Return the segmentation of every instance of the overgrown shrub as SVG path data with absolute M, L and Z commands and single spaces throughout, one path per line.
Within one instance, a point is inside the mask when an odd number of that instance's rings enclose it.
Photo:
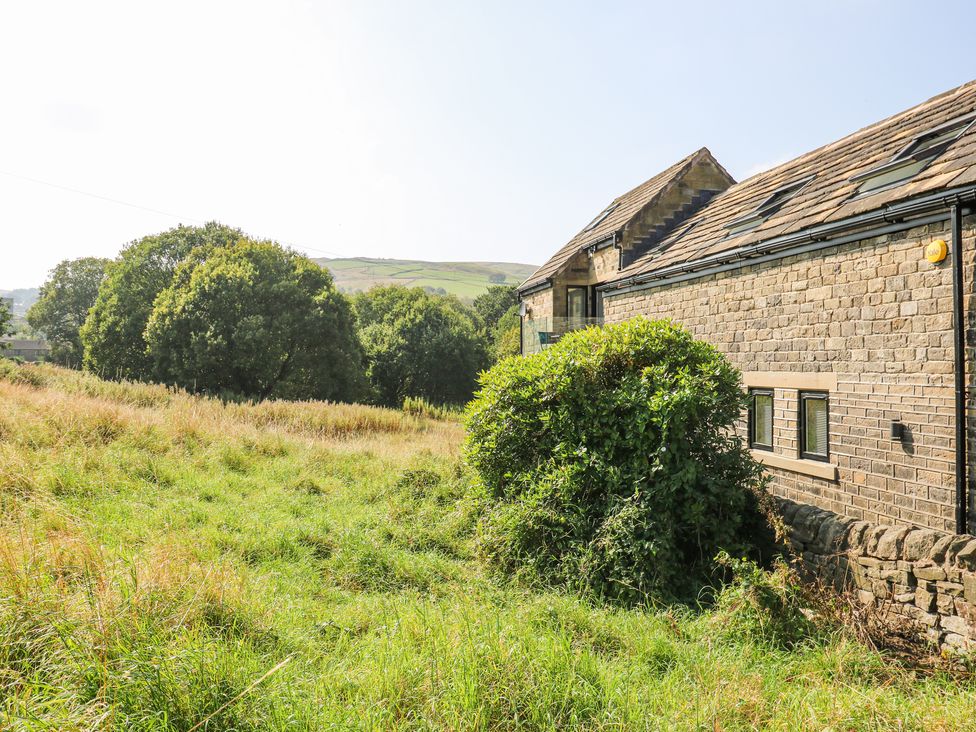
M 744 641 L 779 648 L 793 648 L 805 640 L 815 636 L 817 628 L 812 619 L 811 602 L 796 572 L 783 561 L 779 559 L 770 571 L 764 570 L 754 562 L 733 557 L 722 551 L 716 559 L 730 574 L 729 582 L 717 593 L 714 613 L 706 617 L 710 637 L 736 642 Z
M 480 549 L 487 559 L 510 572 L 565 585 L 574 585 L 600 596 L 629 603 L 692 598 L 713 576 L 715 555 L 723 548 L 739 556 L 755 556 L 768 537 L 766 520 L 759 508 L 764 499 L 762 472 L 731 428 L 745 405 L 738 371 L 718 351 L 670 321 L 637 320 L 574 332 L 544 352 L 524 358 L 506 359 L 482 376 L 481 387 L 465 416 L 469 434 L 465 455 L 483 483 L 485 507 L 480 526 Z

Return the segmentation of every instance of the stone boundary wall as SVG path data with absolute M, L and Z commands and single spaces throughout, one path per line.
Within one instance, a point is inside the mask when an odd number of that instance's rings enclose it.
M 777 503 L 789 533 L 789 540 L 804 569 L 841 590 L 852 589 L 861 602 L 908 621 L 940 648 L 961 651 L 976 651 L 976 536 L 957 535 L 921 528 L 888 526 L 861 521 L 810 505 L 778 497 Z

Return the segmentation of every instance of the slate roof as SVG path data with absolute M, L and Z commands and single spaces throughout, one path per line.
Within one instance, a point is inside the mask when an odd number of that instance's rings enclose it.
M 620 273 L 618 280 L 650 273 L 674 265 L 686 263 L 869 211 L 925 193 L 976 183 L 976 124 L 967 131 L 917 175 L 896 187 L 853 198 L 859 183 L 850 181 L 851 177 L 871 169 L 896 155 L 918 135 L 976 110 L 976 82 L 975 80 L 811 152 L 734 185 L 717 195 L 662 242 L 661 246 L 637 259 Z M 812 180 L 756 228 L 737 236 L 729 236 L 728 225 L 753 211 L 777 189 L 811 176 Z
M 559 271 L 564 264 L 577 252 L 593 244 L 604 241 L 612 235 L 621 231 L 643 208 L 652 203 L 697 162 L 706 158 L 710 159 L 718 165 L 707 148 L 703 147 L 630 191 L 614 199 L 601 213 L 616 204 L 615 208 L 591 230 L 583 229 L 519 286 L 519 290 L 523 290 L 539 284 Z

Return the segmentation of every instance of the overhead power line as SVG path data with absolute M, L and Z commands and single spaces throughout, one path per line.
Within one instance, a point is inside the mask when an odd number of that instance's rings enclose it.
M 0 174 L 13 178 L 69 192 L 128 207 L 161 215 L 180 220 L 190 221 L 196 223 L 204 223 L 203 221 L 191 217 L 187 217 L 125 201 L 79 189 L 14 173 L 0 170 Z
M 0 175 L 80 195 L 111 203 L 168 217 L 181 222 L 190 222 L 202 225 L 205 221 L 192 217 L 180 215 L 103 195 L 84 190 L 7 171 L 0 170 Z M 277 240 L 285 245 L 335 257 L 343 258 L 347 255 L 287 241 Z

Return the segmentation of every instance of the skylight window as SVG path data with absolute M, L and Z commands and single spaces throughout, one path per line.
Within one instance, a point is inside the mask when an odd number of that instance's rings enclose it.
M 894 187 L 912 178 L 939 156 L 954 142 L 971 127 L 976 119 L 976 114 L 971 114 L 964 117 L 956 119 L 920 134 L 890 160 L 869 170 L 854 176 L 849 180 L 860 183 L 855 195 L 865 195 Z
M 792 182 L 775 190 L 752 211 L 747 214 L 732 221 L 725 227 L 729 232 L 727 237 L 733 237 L 756 228 L 764 221 L 781 209 L 785 203 L 792 198 L 812 180 L 815 176 L 810 176 L 805 178 Z
M 609 206 L 588 224 L 583 231 L 586 232 L 593 230 L 613 212 L 619 205 L 619 203 L 614 203 Z

